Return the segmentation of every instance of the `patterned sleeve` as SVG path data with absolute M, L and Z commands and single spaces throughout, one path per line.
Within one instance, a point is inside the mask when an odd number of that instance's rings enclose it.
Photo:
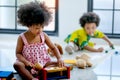
M 98 30 L 96 30 L 94 36 L 96 38 L 103 38 L 105 36 L 104 33 Z
M 80 49 L 82 49 L 86 46 L 88 45 L 89 39 L 88 40 L 89 36 L 87 36 L 83 35 L 83 37 L 82 35 L 80 39 L 79 37 L 79 45 Z
M 78 37 L 77 31 L 76 31 L 72 33 L 70 39 L 70 41 L 76 42 L 74 41 L 79 38 Z
M 76 31 L 74 32 L 73 33 L 68 35 L 64 40 L 66 43 L 73 42 L 77 43 L 76 42 L 78 41 L 75 40 L 78 40 L 77 32 Z

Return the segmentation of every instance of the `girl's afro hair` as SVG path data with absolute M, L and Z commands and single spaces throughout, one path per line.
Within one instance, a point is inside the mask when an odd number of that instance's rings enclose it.
M 39 3 L 36 1 L 37 2 L 32 2 L 25 4 L 24 4 L 19 7 L 18 14 L 18 22 L 24 26 L 27 26 L 28 27 L 34 24 L 37 24 L 48 25 L 52 17 L 51 13 L 52 14 L 50 11 L 47 6 L 46 7 L 44 3 Z

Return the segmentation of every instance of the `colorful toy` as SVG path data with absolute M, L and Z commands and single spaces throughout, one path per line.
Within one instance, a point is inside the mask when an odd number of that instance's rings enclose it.
M 85 69 L 87 67 L 92 67 L 92 63 L 90 61 L 90 56 L 86 54 L 82 54 L 78 56 L 76 56 L 76 59 L 70 60 L 64 60 L 64 62 L 68 64 L 72 64 L 80 68 Z
M 69 79 L 70 77 L 70 70 L 73 68 L 71 67 L 66 67 L 68 66 L 63 67 L 49 66 L 50 67 L 43 68 L 43 67 L 40 63 L 36 63 L 34 67 L 35 69 L 39 71 L 39 76 L 37 77 L 41 80 L 48 80 L 61 79 Z
M 120 51 L 116 50 L 114 54 L 119 55 L 120 55 Z
M 115 50 L 114 46 L 110 46 L 110 49 L 106 50 L 105 49 L 105 53 L 107 53 L 113 50 Z
M 109 46 L 112 48 L 104 51 L 106 52 L 104 53 L 110 53 L 108 52 L 112 53 L 111 52 L 116 55 L 119 55 L 120 54 L 120 50 L 119 52 L 118 49 L 115 49 L 114 46 Z
M 63 50 L 61 45 L 57 43 L 54 43 L 54 44 L 58 49 L 61 55 L 63 54 Z M 51 55 L 53 58 L 54 54 L 53 52 L 49 47 L 47 50 L 49 55 L 50 53 L 50 57 Z
M 68 59 L 64 60 L 64 63 L 68 64 L 72 64 L 75 65 L 76 63 L 76 59 Z
M 118 54 L 118 51 L 115 51 L 115 54 Z
M 35 67 L 35 69 L 40 71 L 43 67 L 40 63 L 37 62 L 34 67 Z
M 108 53 L 108 50 L 105 50 L 105 53 Z
M 70 79 L 70 68 L 68 67 L 61 67 L 63 68 L 55 67 L 51 67 L 49 68 L 43 68 L 39 74 L 40 76 L 39 75 L 40 79 L 41 80 L 50 80 L 63 79 Z
M 13 76 L 13 72 L 9 71 L 0 71 L 0 80 L 13 80 L 14 79 Z

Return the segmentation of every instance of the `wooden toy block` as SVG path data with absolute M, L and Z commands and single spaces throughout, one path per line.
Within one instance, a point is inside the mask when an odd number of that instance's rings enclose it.
M 0 80 L 12 80 L 13 76 L 13 72 L 9 71 L 0 71 Z
M 77 61 L 74 59 L 67 59 L 63 61 L 65 62 L 63 63 L 70 64 L 76 64 Z
M 61 79 L 70 79 L 70 67 L 61 67 L 63 68 L 57 67 L 49 67 L 47 68 L 42 68 L 39 74 L 40 75 L 39 78 L 41 80 L 48 80 Z

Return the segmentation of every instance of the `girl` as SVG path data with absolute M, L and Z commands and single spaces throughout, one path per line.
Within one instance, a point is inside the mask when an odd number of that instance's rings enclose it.
M 58 66 L 63 67 L 64 65 L 64 63 L 61 58 L 60 54 L 58 50 L 51 41 L 48 36 L 44 31 L 43 33 L 43 29 L 45 25 L 48 25 L 51 20 L 51 13 L 49 9 L 43 4 L 45 3 L 31 2 L 30 3 L 22 5 L 20 7 L 18 11 L 18 19 L 19 23 L 28 28 L 28 30 L 20 34 L 20 36 L 18 38 L 16 49 L 16 54 L 17 60 L 14 64 L 14 66 L 15 70 L 19 73 L 24 80 L 38 80 L 38 79 L 34 77 L 31 73 L 28 68 L 30 67 L 34 67 L 35 63 L 39 63 L 44 67 L 46 67 L 50 65 L 60 65 Z M 45 46 L 46 44 L 54 53 L 57 59 L 57 61 L 56 62 L 52 62 L 48 54 Z

